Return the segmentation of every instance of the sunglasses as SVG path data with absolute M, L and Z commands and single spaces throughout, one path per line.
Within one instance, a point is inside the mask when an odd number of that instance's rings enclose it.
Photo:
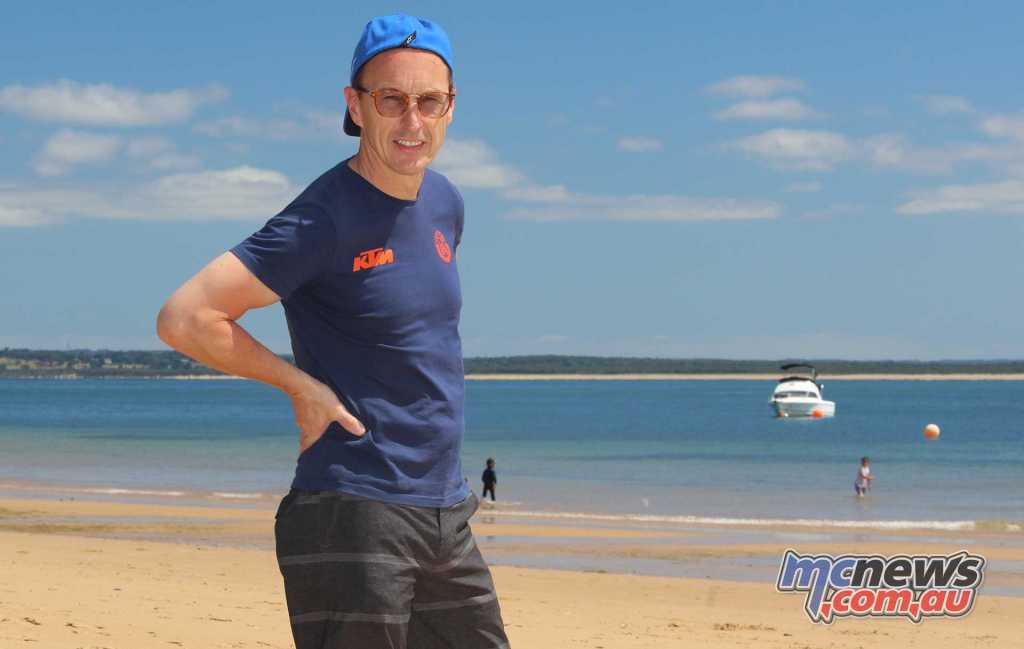
M 354 85 L 353 89 L 371 96 L 378 114 L 384 117 L 393 118 L 401 117 L 408 111 L 410 103 L 414 102 L 420 115 L 425 118 L 438 118 L 444 116 L 451 107 L 455 93 L 432 92 L 417 94 L 408 94 L 397 89 L 385 88 L 371 91 Z

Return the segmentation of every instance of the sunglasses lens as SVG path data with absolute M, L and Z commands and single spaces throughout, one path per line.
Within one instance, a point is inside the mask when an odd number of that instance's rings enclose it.
M 404 114 L 409 102 L 409 97 L 403 93 L 395 92 L 388 92 L 376 96 L 376 107 L 381 115 L 387 117 L 398 117 Z
M 424 94 L 418 99 L 417 103 L 420 113 L 426 117 L 438 117 L 444 114 L 447 109 L 448 99 L 447 95 L 443 95 L 438 93 Z

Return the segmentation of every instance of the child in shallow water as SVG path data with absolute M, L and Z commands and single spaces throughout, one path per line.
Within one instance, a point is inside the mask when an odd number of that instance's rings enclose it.
M 486 468 L 482 475 L 483 487 L 483 497 L 485 500 L 489 490 L 491 498 L 491 502 L 495 501 L 495 495 L 494 491 L 497 480 L 496 473 L 494 470 L 495 462 L 493 458 L 488 458 L 486 462 Z
M 865 496 L 871 482 L 875 478 L 871 475 L 870 464 L 870 459 L 866 456 L 861 458 L 861 462 L 855 482 L 855 491 L 858 497 Z

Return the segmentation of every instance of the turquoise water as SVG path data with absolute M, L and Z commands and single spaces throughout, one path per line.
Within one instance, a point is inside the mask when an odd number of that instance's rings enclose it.
M 580 513 L 667 521 L 695 519 L 826 520 L 840 526 L 886 521 L 896 527 L 925 527 L 943 522 L 1024 521 L 1024 383 L 985 381 L 836 381 L 825 385 L 826 398 L 837 401 L 837 417 L 824 420 L 781 420 L 773 418 L 768 403 L 773 381 L 470 381 L 467 387 L 467 430 L 463 450 L 463 471 L 478 494 L 485 457 L 496 457 L 500 506 L 537 517 L 571 517 Z M 288 489 L 298 445 L 288 399 L 274 389 L 249 381 L 103 380 L 74 381 L 0 380 L 0 490 L 60 488 L 112 495 L 139 492 L 170 500 L 215 494 L 224 499 L 273 499 Z M 876 480 L 868 498 L 853 497 L 853 480 L 861 455 L 870 455 Z M 943 427 L 939 441 L 924 441 L 920 430 L 931 421 Z

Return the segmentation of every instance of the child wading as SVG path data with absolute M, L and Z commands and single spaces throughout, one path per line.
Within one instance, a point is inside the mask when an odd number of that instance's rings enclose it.
M 491 501 L 495 501 L 495 486 L 497 482 L 496 472 L 494 471 L 495 461 L 492 457 L 486 460 L 486 468 L 482 475 L 483 487 L 483 498 L 485 498 L 490 491 Z
M 871 475 L 870 464 L 870 459 L 866 456 L 861 459 L 861 464 L 855 482 L 855 490 L 858 497 L 863 497 L 869 488 L 871 481 L 875 478 Z

